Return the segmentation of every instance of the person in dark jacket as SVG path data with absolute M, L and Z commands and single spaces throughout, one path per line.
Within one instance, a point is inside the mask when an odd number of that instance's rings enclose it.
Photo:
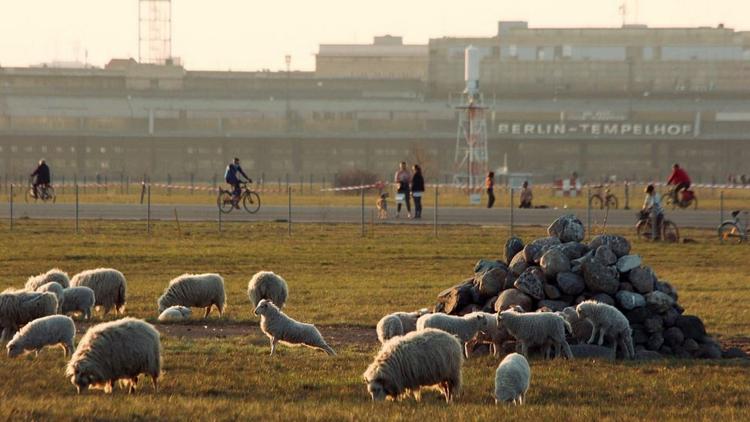
M 422 206 L 422 197 L 425 189 L 424 180 L 421 169 L 419 165 L 415 164 L 413 167 L 413 172 L 411 180 L 411 187 L 412 197 L 414 200 L 415 211 L 414 218 L 419 219 L 421 218 Z
M 485 186 L 488 198 L 487 208 L 492 208 L 495 202 L 494 187 L 495 182 L 494 178 L 495 176 L 494 172 L 490 171 L 487 176 L 485 182 Z
M 238 175 L 238 173 L 245 177 L 248 183 L 252 183 L 252 181 L 244 172 L 240 165 L 240 159 L 235 157 L 232 163 L 227 166 L 225 173 L 225 181 L 233 187 L 232 196 L 233 194 L 233 204 L 235 208 L 239 209 L 239 200 L 241 192 L 240 184 L 242 181 Z
M 51 175 L 50 170 L 46 163 L 44 159 L 39 161 L 38 167 L 35 170 L 30 176 L 34 178 L 33 185 L 33 194 L 34 198 L 38 198 L 38 190 L 39 186 L 46 186 L 50 185 L 51 181 Z

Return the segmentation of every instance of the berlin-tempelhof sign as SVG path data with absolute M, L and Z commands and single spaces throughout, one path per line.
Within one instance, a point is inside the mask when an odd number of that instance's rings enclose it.
M 593 122 L 520 123 L 502 122 L 498 124 L 498 135 L 520 136 L 573 135 L 595 137 L 619 136 L 654 137 L 682 137 L 695 135 L 694 125 L 690 123 L 665 123 Z

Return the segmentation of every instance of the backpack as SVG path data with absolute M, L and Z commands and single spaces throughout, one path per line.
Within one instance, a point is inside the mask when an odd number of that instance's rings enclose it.
M 226 168 L 224 176 L 225 182 L 229 183 L 232 182 L 235 177 L 234 172 L 233 173 L 231 168 L 232 166 L 231 164 L 226 167 Z

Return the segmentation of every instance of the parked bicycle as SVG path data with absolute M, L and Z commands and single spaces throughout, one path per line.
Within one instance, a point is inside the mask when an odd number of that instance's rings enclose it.
M 50 201 L 55 204 L 56 198 L 54 189 L 51 185 L 43 184 L 38 186 L 37 187 L 37 196 L 34 195 L 34 190 L 33 186 L 29 186 L 25 194 L 25 199 L 26 203 L 39 201 L 46 202 Z
M 636 233 L 638 237 L 644 240 L 654 240 L 653 219 L 648 211 L 642 210 L 637 213 L 638 220 L 636 224 Z M 657 238 L 661 239 L 667 242 L 672 242 L 674 243 L 679 241 L 679 230 L 676 224 L 670 220 L 664 218 L 657 234 Z
M 731 213 L 732 219 L 723 221 L 718 229 L 718 234 L 719 238 L 722 243 L 728 242 L 741 243 L 747 240 L 748 232 L 746 223 L 748 212 L 746 211 L 736 210 Z M 744 224 L 739 216 L 741 213 L 745 215 L 746 222 Z
M 589 204 L 591 208 L 605 209 L 605 207 L 611 209 L 618 209 L 618 200 L 616 196 L 612 194 L 609 186 L 598 185 L 596 186 L 592 186 L 594 192 L 589 199 Z
M 255 213 L 260 209 L 261 203 L 260 197 L 258 193 L 249 189 L 248 183 L 240 183 L 241 187 L 241 193 L 237 203 L 242 203 L 242 205 L 247 212 L 251 214 Z M 231 191 L 223 189 L 220 186 L 217 201 L 217 206 L 222 213 L 230 213 L 235 208 L 233 195 Z
M 681 191 L 679 200 L 675 201 L 675 197 L 674 187 L 665 194 L 665 202 L 667 206 L 671 205 L 672 209 L 676 209 L 678 207 L 682 209 L 688 208 L 692 206 L 696 210 L 698 205 L 698 200 L 693 190 L 691 189 L 686 189 Z

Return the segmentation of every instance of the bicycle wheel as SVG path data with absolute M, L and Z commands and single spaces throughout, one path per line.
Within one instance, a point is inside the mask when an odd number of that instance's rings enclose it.
M 674 222 L 665 219 L 662 224 L 662 239 L 667 242 L 673 243 L 677 243 L 680 239 L 679 234 L 679 230 L 677 226 Z
M 52 186 L 50 186 L 46 188 L 46 189 L 43 196 L 43 199 L 46 203 L 46 201 L 50 201 L 53 203 L 57 202 L 56 201 L 56 197 L 54 189 Z
M 232 196 L 230 192 L 222 190 L 221 189 L 217 197 L 217 205 L 220 211 L 221 212 L 226 214 L 231 212 L 234 207 L 233 205 Z
M 692 205 L 694 210 L 697 210 L 698 206 L 698 202 L 697 197 L 694 197 L 692 200 Z
M 254 214 L 259 210 L 261 203 L 259 195 L 253 191 L 247 191 L 243 196 L 243 206 L 248 213 Z
M 643 219 L 638 221 L 636 225 L 636 234 L 638 238 L 649 241 L 653 239 L 653 233 L 651 221 L 650 219 Z
M 616 196 L 614 195 L 608 195 L 606 200 L 607 202 L 606 206 L 611 209 L 617 209 L 618 207 L 618 201 Z
M 595 194 L 590 197 L 589 202 L 590 207 L 593 208 L 603 209 L 604 208 L 604 204 L 602 199 L 600 195 L 596 194 Z
M 742 243 L 744 239 L 741 231 L 739 227 L 733 222 L 724 222 L 719 226 L 718 230 L 718 234 L 719 238 L 722 243 Z
M 24 198 L 26 203 L 33 202 L 31 201 L 35 202 L 36 200 L 36 198 L 32 196 L 33 188 L 30 188 L 25 191 L 25 195 Z

